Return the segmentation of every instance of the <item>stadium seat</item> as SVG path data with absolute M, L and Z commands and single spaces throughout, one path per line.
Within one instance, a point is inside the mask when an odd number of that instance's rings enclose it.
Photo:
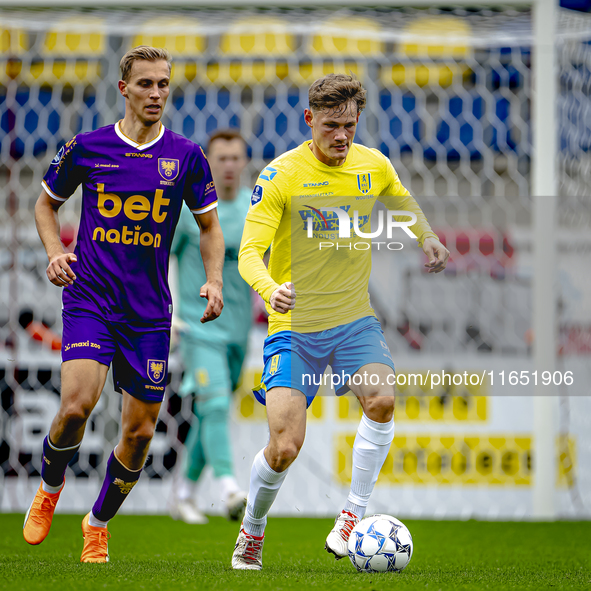
M 194 59 L 203 55 L 207 47 L 206 31 L 202 21 L 194 18 L 186 17 L 157 17 L 144 21 L 139 27 L 139 31 L 133 38 L 129 48 L 135 47 L 139 45 L 149 45 L 155 47 L 168 49 L 173 55 L 175 59 L 172 65 L 171 81 L 174 86 L 195 80 L 200 83 L 204 82 L 206 75 L 205 64 Z
M 412 93 L 408 92 L 402 93 L 396 90 L 387 88 L 380 91 L 379 99 L 379 103 L 382 110 L 389 118 L 389 135 L 398 145 L 400 152 L 408 152 L 412 151 L 413 146 L 421 142 L 421 124 L 416 109 L 416 98 Z M 386 156 L 390 156 L 390 146 L 384 141 L 379 148 Z
M 210 82 L 219 85 L 230 85 L 237 84 L 249 86 L 273 83 L 279 80 L 283 80 L 296 74 L 289 62 L 297 47 L 296 36 L 290 32 L 289 23 L 279 17 L 262 15 L 258 15 L 239 19 L 229 25 L 220 40 L 219 52 L 221 60 L 207 65 L 207 76 Z M 264 59 L 272 56 L 272 63 Z
M 45 33 L 41 46 L 40 55 L 41 59 L 32 62 L 29 71 L 24 73 L 24 82 L 29 85 L 42 84 L 53 86 L 57 83 L 75 86 L 82 84 L 96 84 L 102 79 L 100 59 L 104 54 L 107 46 L 104 18 L 86 15 L 65 18 L 59 21 Z
M 458 83 L 471 76 L 473 71 L 462 61 L 471 56 L 471 49 L 469 41 L 461 42 L 464 37 L 467 41 L 471 34 L 470 26 L 465 20 L 449 15 L 435 17 L 434 15 L 417 17 L 403 31 L 410 40 L 399 45 L 400 53 L 404 56 L 403 61 L 381 69 L 381 81 L 384 86 L 434 86 L 446 87 Z M 442 44 L 442 39 L 450 39 L 450 43 Z
M 187 89 L 172 97 L 172 104 L 174 108 L 172 112 L 171 129 L 200 144 L 204 144 L 209 134 L 221 127 L 240 128 L 241 122 L 239 113 L 233 112 L 241 106 L 232 104 L 229 90 L 225 88 L 215 89 L 216 99 L 214 104 L 208 102 L 211 98 L 201 86 L 197 90 Z M 190 101 L 198 108 L 199 120 L 192 114 L 195 110 L 186 101 Z
M 506 270 L 514 264 L 514 249 L 507 235 L 493 228 L 478 228 L 446 227 L 434 229 L 440 240 L 452 253 L 445 273 L 456 275 L 471 272 L 483 272 L 495 279 L 503 279 L 506 274 Z
M 325 57 L 341 56 L 362 58 L 379 56 L 384 53 L 384 43 L 380 38 L 381 25 L 375 20 L 367 17 L 353 16 L 347 16 L 328 19 L 318 24 L 316 31 L 309 39 L 309 54 Z
M 28 151 L 35 157 L 45 153 L 48 147 L 48 142 L 58 146 L 62 138 L 58 136 L 60 126 L 61 116 L 59 112 L 51 103 L 53 92 L 48 88 L 39 88 L 37 93 L 27 89 L 21 89 L 16 93 L 14 106 L 9 105 L 4 95 L 0 95 L 0 128 L 4 135 L 2 143 L 6 142 L 10 143 L 9 152 L 14 159 L 19 159 Z M 25 111 L 24 116 L 16 117 L 15 113 L 17 109 Z M 28 150 L 23 138 L 28 138 L 30 147 Z
M 581 152 L 585 153 L 591 150 L 591 123 L 586 107 L 588 103 L 586 97 L 571 95 L 558 97 L 558 116 L 560 140 L 560 151 L 564 154 L 578 159 L 582 156 Z M 589 81 L 589 72 L 587 69 L 586 77 Z
M 503 96 L 497 93 L 493 93 L 495 104 L 495 114 L 496 118 L 488 122 L 491 123 L 490 129 L 487 129 L 485 133 L 486 143 L 495 150 L 500 152 L 515 151 L 517 148 L 517 143 L 514 138 L 513 127 L 510 115 L 510 101 Z
M 17 78 L 21 71 L 22 65 L 21 59 L 27 53 L 29 46 L 29 40 L 27 32 L 21 29 L 7 28 L 0 27 L 0 84 L 5 85 L 11 80 Z
M 254 137 L 258 138 L 262 144 L 262 152 L 258 155 L 265 160 L 273 159 L 281 153 L 294 148 L 310 137 L 310 131 L 303 117 L 303 110 L 307 105 L 300 105 L 300 89 L 292 86 L 287 93 L 287 103 L 292 109 L 290 113 L 293 119 L 290 119 L 284 110 L 276 109 L 276 114 L 267 118 L 259 114 L 255 120 L 253 126 Z M 277 91 L 271 87 L 265 94 L 264 105 L 267 111 L 273 111 L 277 101 Z M 279 137 L 285 140 L 285 145 L 277 148 L 269 139 Z
M 480 159 L 482 155 L 483 139 L 483 125 L 482 121 L 484 104 L 483 97 L 475 95 L 456 96 L 452 95 L 440 99 L 440 112 L 443 118 L 438 122 L 435 143 L 428 146 L 424 151 L 425 159 L 436 160 L 441 147 L 445 150 L 448 160 L 457 160 L 467 153 L 471 160 Z

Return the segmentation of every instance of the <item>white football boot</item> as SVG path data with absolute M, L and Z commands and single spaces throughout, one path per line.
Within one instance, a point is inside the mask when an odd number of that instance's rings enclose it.
M 238 570 L 262 570 L 262 554 L 264 539 L 264 535 L 260 537 L 251 535 L 245 532 L 241 525 L 239 536 L 236 542 L 232 558 L 232 568 Z
M 348 550 L 347 546 L 349 537 L 352 530 L 359 521 L 359 518 L 347 511 L 343 510 L 335 520 L 335 524 L 328 536 L 325 543 L 325 549 L 334 555 L 336 560 L 338 560 L 348 555 Z
M 173 519 L 177 520 L 181 520 L 188 524 L 208 524 L 208 517 L 202 513 L 198 508 L 196 502 L 192 499 L 182 500 L 174 499 L 170 506 L 170 514 Z
M 247 502 L 247 494 L 242 491 L 238 491 L 229 496 L 226 502 L 226 510 L 228 519 L 234 521 L 241 521 L 244 515 Z

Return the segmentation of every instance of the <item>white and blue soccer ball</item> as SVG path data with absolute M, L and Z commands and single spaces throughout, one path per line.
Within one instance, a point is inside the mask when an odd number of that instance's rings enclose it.
M 362 520 L 352 529 L 348 542 L 348 554 L 351 561 L 357 570 L 361 572 L 398 572 L 403 570 L 411 560 L 413 549 L 412 537 L 407 527 L 400 521 L 392 516 L 377 514 Z

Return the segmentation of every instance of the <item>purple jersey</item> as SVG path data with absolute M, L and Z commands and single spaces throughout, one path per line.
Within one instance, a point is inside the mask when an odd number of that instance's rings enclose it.
M 118 123 L 87 133 L 77 135 L 64 146 L 52 162 L 42 184 L 51 197 L 59 201 L 66 201 L 82 183 L 82 210 L 75 254 L 78 260 L 71 265 L 77 277 L 73 285 L 65 288 L 63 294 L 63 309 L 80 309 L 92 311 L 111 321 L 128 321 L 166 327 L 170 326 L 172 303 L 168 282 L 168 270 L 170 246 L 184 200 L 193 213 L 205 213 L 217 206 L 217 198 L 209 166 L 200 146 L 161 126 L 158 136 L 148 143 L 139 144 L 124 135 Z

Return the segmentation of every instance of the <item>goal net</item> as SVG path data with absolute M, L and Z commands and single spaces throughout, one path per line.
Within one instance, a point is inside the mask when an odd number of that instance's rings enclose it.
M 423 273 L 423 253 L 408 241 L 399 252 L 375 251 L 370 293 L 397 367 L 396 435 L 369 510 L 419 517 L 525 518 L 532 515 L 533 458 L 532 263 L 532 16 L 530 10 L 513 8 L 449 9 L 367 9 L 360 6 L 347 9 L 183 10 L 170 11 L 62 10 L 0 11 L 0 416 L 0 511 L 24 511 L 39 481 L 41 444 L 59 404 L 60 376 L 61 294 L 45 277 L 46 257 L 35 228 L 33 211 L 43 174 L 59 148 L 75 135 L 120 120 L 124 105 L 117 89 L 120 57 L 139 43 L 168 48 L 174 57 L 171 93 L 163 122 L 169 128 L 201 144 L 219 127 L 238 127 L 248 142 L 250 159 L 244 183 L 250 186 L 269 161 L 311 137 L 303 118 L 309 84 L 328 72 L 353 73 L 367 89 L 368 105 L 360 120 L 356 140 L 387 155 L 452 255 L 446 272 L 436 276 Z M 556 440 L 556 498 L 559 517 L 591 516 L 591 286 L 587 270 L 591 244 L 591 16 L 560 10 L 557 25 L 558 126 L 557 315 L 559 324 L 558 367 L 549 378 L 560 394 Z M 309 411 L 307 440 L 272 511 L 294 515 L 334 515 L 344 502 L 351 476 L 351 446 L 361 413 L 353 396 L 335 397 L 324 387 Z M 191 401 L 176 395 L 183 369 L 176 352 L 170 359 L 171 377 L 144 475 L 122 511 L 164 513 L 192 416 Z M 121 399 L 109 380 L 88 425 L 82 448 L 70 466 L 61 511 L 85 512 L 97 493 L 109 453 L 118 440 Z M 232 420 L 234 458 L 239 482 L 246 488 L 252 458 L 267 441 L 264 410 L 249 392 L 260 377 L 265 323 L 254 325 L 241 388 L 235 393 Z M 81 201 L 74 196 L 60 211 L 61 236 L 66 248 L 74 248 Z M 203 511 L 222 511 L 209 475 L 199 490 Z

